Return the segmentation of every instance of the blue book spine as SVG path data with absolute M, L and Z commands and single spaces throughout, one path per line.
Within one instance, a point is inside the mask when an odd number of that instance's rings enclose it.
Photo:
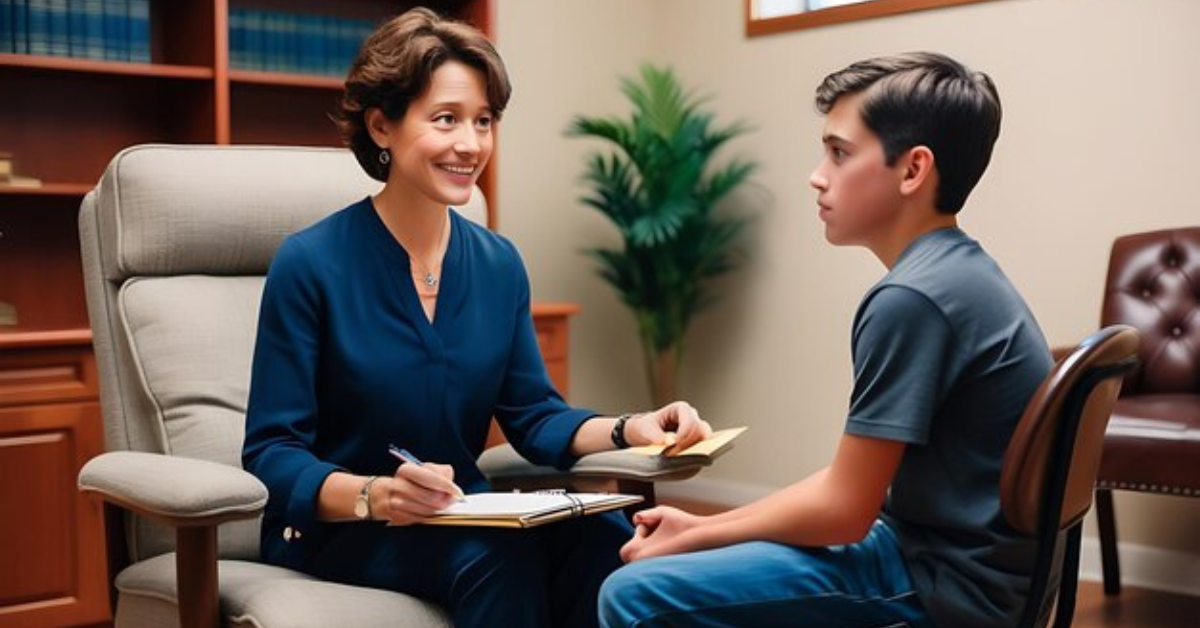
M 246 38 L 245 46 L 246 54 L 246 69 L 263 70 L 265 66 L 264 51 L 264 33 L 261 12 L 256 10 L 246 10 L 244 15 Z
M 128 34 L 128 3 L 124 0 L 102 0 L 103 8 L 104 34 L 104 58 L 108 60 L 129 61 Z
M 278 19 L 280 54 L 280 71 L 293 73 L 298 71 L 298 24 L 296 15 L 280 13 Z
M 67 0 L 69 27 L 69 35 L 68 40 L 70 57 L 86 57 L 86 26 L 85 22 L 86 16 L 83 8 L 84 0 Z
M 151 59 L 150 34 L 150 0 L 128 0 L 128 25 L 129 57 L 130 61 L 141 63 L 149 63 Z
M 27 17 L 28 13 L 27 4 L 27 0 L 11 0 L 12 4 L 13 51 L 19 54 L 24 54 L 28 53 L 28 22 Z
M 323 18 L 315 15 L 308 17 L 304 43 L 307 61 L 305 72 L 312 74 L 324 74 L 326 57 Z
M 70 56 L 70 25 L 67 0 L 48 0 L 46 5 L 49 15 L 49 27 L 48 32 L 49 54 L 56 56 Z
M 276 71 L 278 60 L 277 41 L 277 34 L 275 22 L 275 13 L 268 11 L 261 11 L 262 49 L 261 69 L 268 71 Z
M 277 12 L 268 12 L 264 20 L 266 35 L 267 69 L 273 72 L 278 72 L 284 70 L 285 60 L 285 48 L 283 28 L 283 16 Z
M 321 19 L 321 47 L 323 51 L 322 62 L 322 73 L 328 75 L 336 75 L 340 48 L 340 33 L 337 19 L 324 15 Z
M 82 5 L 84 36 L 84 48 L 81 56 L 90 59 L 96 59 L 101 60 L 105 58 L 104 18 L 103 0 L 82 0 Z
M 245 10 L 231 6 L 229 14 L 229 45 L 230 67 L 236 69 L 246 69 L 246 51 Z
M 15 9 L 13 6 L 13 0 L 0 0 L 0 53 L 11 53 L 16 52 L 15 39 L 15 30 L 14 19 Z
M 29 54 L 46 55 L 50 52 L 49 33 L 49 0 L 27 0 L 27 42 Z
M 343 19 L 340 24 L 341 48 L 337 70 L 337 74 L 346 74 L 357 51 L 357 47 L 356 43 L 358 30 L 357 24 L 355 20 Z

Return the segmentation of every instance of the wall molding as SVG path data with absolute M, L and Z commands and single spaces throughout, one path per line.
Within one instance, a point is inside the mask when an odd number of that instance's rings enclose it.
M 1121 542 L 1119 546 L 1123 585 L 1176 593 L 1200 597 L 1200 556 L 1144 545 Z M 661 500 L 676 499 L 728 507 L 735 507 L 765 496 L 778 489 L 768 485 L 707 478 L 694 478 L 684 482 L 658 483 L 655 490 Z M 1096 538 L 1085 535 L 1081 548 L 1080 580 L 1098 582 L 1102 579 L 1099 544 Z

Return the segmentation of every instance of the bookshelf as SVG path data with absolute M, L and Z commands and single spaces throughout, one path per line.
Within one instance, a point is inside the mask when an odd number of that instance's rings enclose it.
M 111 620 L 101 505 L 79 497 L 74 480 L 81 464 L 104 449 L 95 369 L 83 289 L 76 217 L 82 197 L 94 187 L 111 157 L 128 145 L 151 142 L 236 144 L 339 145 L 337 134 L 327 116 L 340 93 L 342 77 L 230 68 L 230 15 L 249 10 L 377 22 L 419 4 L 466 20 L 492 34 L 494 0 L 149 0 L 149 62 L 17 53 L 0 45 L 0 152 L 11 152 L 16 173 L 42 180 L 41 188 L 0 187 L 0 499 L 22 515 L 0 521 L 0 555 L 6 558 L 0 572 L 0 625 L 36 628 L 105 625 Z M 490 200 L 489 224 L 496 225 L 494 179 L 489 168 L 480 184 Z M 0 12 L 21 3 L 40 0 L 0 0 Z

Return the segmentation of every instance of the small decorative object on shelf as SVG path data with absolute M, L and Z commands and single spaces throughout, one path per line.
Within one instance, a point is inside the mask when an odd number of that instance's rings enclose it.
M 17 311 L 14 305 L 0 301 L 0 327 L 15 327 L 18 323 Z
M 13 164 L 13 153 L 0 151 L 0 186 L 29 188 L 42 187 L 42 181 L 33 177 L 23 176 L 16 174 Z

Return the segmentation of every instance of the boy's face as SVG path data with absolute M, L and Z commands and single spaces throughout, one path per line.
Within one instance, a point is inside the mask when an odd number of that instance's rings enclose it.
M 810 183 L 818 192 L 819 217 L 825 224 L 826 240 L 835 245 L 862 245 L 873 249 L 873 244 L 884 242 L 891 233 L 900 215 L 902 200 L 900 185 L 903 180 L 902 159 L 893 167 L 887 166 L 882 142 L 862 121 L 860 113 L 861 93 L 840 98 L 828 114 L 823 134 L 824 158 L 810 177 Z

